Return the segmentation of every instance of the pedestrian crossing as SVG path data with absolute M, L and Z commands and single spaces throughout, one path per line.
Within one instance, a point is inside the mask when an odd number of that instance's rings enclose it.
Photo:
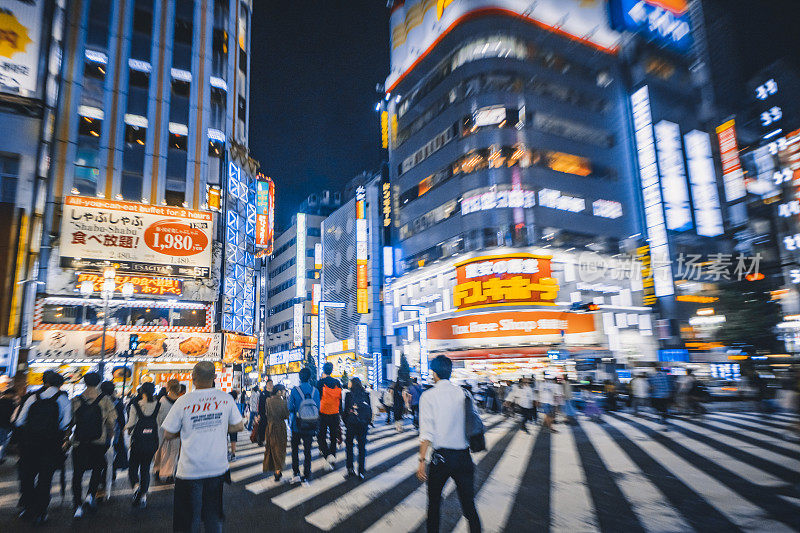
M 653 414 L 606 413 L 598 423 L 581 417 L 575 425 L 557 424 L 555 434 L 531 424 L 527 433 L 520 430 L 518 421 L 498 415 L 485 415 L 487 451 L 472 455 L 476 466 L 475 482 L 476 502 L 484 532 L 553 531 L 762 531 L 779 532 L 800 530 L 800 445 L 783 438 L 799 420 L 794 415 L 747 412 L 712 412 L 700 417 L 674 417 L 666 427 Z M 418 433 L 412 429 L 398 433 L 393 426 L 380 424 L 368 433 L 366 480 L 344 479 L 344 452 L 340 447 L 335 470 L 329 473 L 314 444 L 311 485 L 287 484 L 292 472 L 289 446 L 282 483 L 273 481 L 272 473 L 262 473 L 263 449 L 240 437 L 236 461 L 231 464 L 232 491 L 238 491 L 268 517 L 283 516 L 282 523 L 291 530 L 317 531 L 424 532 L 427 501 L 426 486 L 416 480 Z M 452 481 L 444 487 L 441 531 L 467 531 Z M 0 479 L 0 509 L 16 506 L 19 488 L 13 479 Z M 124 474 L 115 482 L 114 497 L 131 495 Z M 171 485 L 153 486 L 151 492 L 171 491 Z

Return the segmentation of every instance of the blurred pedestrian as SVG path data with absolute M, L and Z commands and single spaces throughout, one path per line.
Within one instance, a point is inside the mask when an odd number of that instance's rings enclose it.
M 423 391 L 422 386 L 418 382 L 416 377 L 412 379 L 412 383 L 408 388 L 408 392 L 410 396 L 410 410 L 412 414 L 412 420 L 413 426 L 417 429 L 419 429 L 419 400 Z
M 67 394 L 59 389 L 64 384 L 64 378 L 56 372 L 49 370 L 43 373 L 43 387 L 35 393 L 28 396 L 19 409 L 13 422 L 19 431 L 19 444 L 20 456 L 18 464 L 21 496 L 21 518 L 33 520 L 35 525 L 41 525 L 47 521 L 47 512 L 50 500 L 53 473 L 60 468 L 63 468 L 67 443 L 67 432 L 72 420 L 72 409 Z
M 258 446 L 263 446 L 264 444 L 266 428 L 266 402 L 271 396 L 274 388 L 274 384 L 271 378 L 268 378 L 265 385 L 265 389 L 260 393 L 258 401 L 257 412 L 257 420 L 256 422 L 258 427 L 257 436 L 257 442 Z
M 282 476 L 282 471 L 284 466 L 287 446 L 287 433 L 286 420 L 290 419 L 286 399 L 286 388 L 279 383 L 273 389 L 270 397 L 265 402 L 265 450 L 263 464 L 263 472 L 274 472 L 274 481 L 279 482 Z
M 469 398 L 463 390 L 450 382 L 452 370 L 452 361 L 444 356 L 438 356 L 431 361 L 430 366 L 434 381 L 434 387 L 424 392 L 420 400 L 420 437 L 419 464 L 417 475 L 419 481 L 428 481 L 427 533 L 438 533 L 440 524 L 441 493 L 448 479 L 453 478 L 463 513 L 468 522 L 470 533 L 477 533 L 481 531 L 481 526 L 474 500 L 474 475 L 475 469 L 470 453 L 466 430 L 466 399 Z M 429 448 L 432 449 L 429 466 L 426 472 L 426 464 Z
M 512 388 L 506 401 L 517 409 L 519 413 L 520 419 L 520 427 L 524 432 L 528 433 L 527 422 L 532 421 L 535 399 L 534 392 L 529 385 L 527 380 L 523 378 Z
M 317 388 L 320 398 L 319 429 L 317 437 L 320 452 L 326 467 L 330 471 L 334 470 L 337 450 L 337 443 L 341 443 L 342 439 L 341 432 L 341 420 L 340 416 L 342 397 L 342 387 L 339 381 L 331 376 L 334 367 L 331 362 L 326 362 L 322 368 L 322 378 L 317 381 Z
M 403 431 L 403 422 L 405 411 L 405 401 L 403 393 L 404 387 L 402 383 L 398 380 L 394 384 L 392 391 L 393 401 L 393 412 L 395 423 L 395 427 L 396 431 L 401 432 Z
M 125 412 L 122 400 L 115 395 L 115 384 L 111 381 L 103 381 L 100 386 L 100 391 L 110 400 L 114 406 L 117 418 L 115 423 L 112 440 L 112 444 L 106 453 L 106 458 L 105 465 L 101 479 L 101 484 L 97 494 L 99 500 L 106 500 L 110 498 L 110 493 L 113 482 L 116 478 L 116 471 L 126 469 L 128 466 L 127 448 L 125 443 L 124 430 L 126 421 L 125 416 Z
M 169 439 L 181 438 L 181 447 L 174 490 L 173 519 L 173 530 L 180 532 L 198 532 L 202 521 L 207 532 L 221 532 L 224 518 L 223 505 L 223 485 L 226 479 L 230 479 L 226 440 L 227 433 L 242 431 L 244 426 L 242 416 L 230 395 L 214 388 L 215 371 L 214 362 L 200 361 L 194 367 L 192 373 L 193 391 L 178 398 L 163 423 L 164 438 Z
M 230 449 L 228 456 L 228 462 L 234 462 L 236 459 L 236 453 L 238 437 L 238 432 L 234 431 L 229 433 Z M 240 412 L 243 416 L 243 405 L 238 402 L 239 391 L 233 390 L 229 393 L 232 398 L 236 407 Z
M 346 477 L 357 477 L 363 481 L 366 472 L 365 465 L 367 432 L 372 419 L 372 408 L 369 394 L 364 390 L 359 377 L 353 377 L 350 381 L 349 391 L 346 395 L 344 401 L 344 411 L 346 431 L 346 460 L 347 472 Z M 357 440 L 358 447 L 358 473 L 354 471 L 353 465 L 354 459 L 354 444 Z
M 384 407 L 387 416 L 386 419 L 386 423 L 387 425 L 391 423 L 394 403 L 394 382 L 390 382 L 388 387 L 384 390 L 381 402 Z
M 133 499 L 133 507 L 145 508 L 150 482 L 150 470 L 153 459 L 159 447 L 159 426 L 157 417 L 162 404 L 155 398 L 155 388 L 152 382 L 142 384 L 142 398 L 133 404 L 131 415 L 125 427 L 131 437 L 131 445 L 128 474 L 130 482 L 134 492 Z
M 560 395 L 559 386 L 554 382 L 554 378 L 550 379 L 545 378 L 540 385 L 538 393 L 539 403 L 539 409 L 543 415 L 543 426 L 555 434 L 557 431 L 553 426 L 555 420 L 558 400 L 557 395 Z
M 83 380 L 86 387 L 83 393 L 72 399 L 72 418 L 74 422 L 72 460 L 73 467 L 72 486 L 75 519 L 82 519 L 88 511 L 93 511 L 97 508 L 96 494 L 101 483 L 106 462 L 105 454 L 110 445 L 117 419 L 116 410 L 111 400 L 100 392 L 99 387 L 102 377 L 96 372 L 89 372 L 84 375 Z M 84 499 L 82 488 L 82 478 L 88 470 L 91 474 L 88 489 Z
M 309 383 L 311 376 L 311 371 L 307 367 L 300 370 L 298 375 L 300 384 L 293 388 L 289 396 L 288 407 L 290 416 L 293 476 L 292 483 L 309 483 L 311 476 L 311 461 L 313 439 L 318 430 L 319 422 L 319 408 L 320 400 L 318 390 Z M 304 452 L 303 474 L 300 476 L 299 447 L 302 441 Z
M 670 377 L 666 368 L 659 368 L 649 379 L 651 401 L 654 407 L 659 414 L 662 422 L 665 426 L 668 424 L 669 410 L 674 388 Z
M 258 414 L 258 407 L 259 397 L 261 392 L 258 386 L 256 386 L 251 389 L 250 396 L 248 401 L 249 411 L 249 417 L 247 429 L 252 432 L 254 421 Z
M 632 397 L 632 406 L 634 415 L 638 415 L 640 408 L 647 407 L 650 387 L 648 381 L 643 373 L 637 373 L 635 377 L 631 380 L 630 386 Z
M 180 396 L 180 385 L 179 381 L 175 379 L 170 379 L 166 385 L 166 395 L 159 400 L 160 406 L 157 417 L 159 429 L 159 447 L 153 459 L 153 471 L 157 481 L 163 481 L 167 483 L 173 483 L 176 472 L 180 447 L 180 439 L 168 439 L 164 438 L 164 430 L 162 426 L 173 406 Z
M 616 384 L 611 380 L 606 379 L 604 383 L 603 389 L 605 401 L 605 408 L 607 412 L 612 412 L 617 410 L 617 399 L 618 397 Z
M 5 454 L 8 442 L 9 442 L 13 426 L 12 422 L 13 414 L 16 409 L 16 396 L 13 389 L 9 386 L 0 393 L 0 464 L 5 463 Z

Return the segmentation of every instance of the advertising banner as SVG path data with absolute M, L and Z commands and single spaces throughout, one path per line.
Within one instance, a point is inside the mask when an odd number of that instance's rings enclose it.
M 136 336 L 137 345 L 131 357 L 142 360 L 216 360 L 221 358 L 220 335 L 211 333 L 130 332 L 106 331 L 105 354 L 106 359 L 120 358 L 129 351 L 131 344 L 131 336 Z M 100 359 L 102 347 L 102 332 L 91 331 L 34 330 L 34 341 L 40 341 L 32 351 L 35 360 L 62 360 Z
M 551 274 L 551 257 L 537 256 L 530 254 L 511 254 L 507 255 L 477 257 L 456 264 L 456 284 L 453 290 L 453 305 L 458 310 L 486 307 L 520 305 L 526 304 L 541 305 L 554 305 L 559 288 L 558 282 Z
M 519 312 L 501 312 L 457 317 L 444 320 L 429 322 L 427 335 L 430 340 L 482 339 L 504 337 L 519 337 L 557 335 L 564 331 L 566 335 L 595 332 L 594 318 L 592 314 L 546 311 L 521 311 Z
M 691 23 L 687 0 L 612 0 L 608 3 L 612 27 L 617 30 L 634 32 L 681 52 L 689 52 L 692 44 Z
M 115 265 L 118 273 L 161 275 L 181 277 L 209 277 L 211 273 L 212 225 L 212 213 L 167 206 L 159 206 L 68 195 L 65 199 L 62 218 L 60 251 L 62 267 L 83 270 L 102 269 L 108 261 Z
M 269 178 L 259 175 L 256 185 L 256 246 L 266 248 L 266 255 L 271 254 L 274 240 L 274 182 Z
M 137 276 L 123 275 L 117 275 L 115 278 L 116 291 L 122 292 L 123 286 L 127 283 L 131 283 L 134 289 L 134 294 L 151 295 L 163 296 L 164 295 L 171 295 L 180 296 L 182 293 L 183 281 L 179 279 L 165 278 L 153 278 Z M 76 285 L 78 286 L 85 281 L 91 281 L 95 292 L 101 292 L 104 279 L 103 274 L 81 272 L 76 275 Z
M 0 92 L 10 93 L 28 97 L 34 97 L 38 82 L 38 67 L 41 42 L 41 29 L 45 0 L 0 0 Z
M 249 336 L 230 333 L 224 333 L 225 339 L 225 346 L 223 362 L 230 364 L 239 364 L 251 361 L 255 361 L 258 342 L 256 336 Z
M 736 136 L 735 121 L 730 120 L 716 128 L 720 150 L 721 160 L 726 201 L 730 202 L 746 196 L 746 189 L 743 170 L 739 156 L 739 149 Z
M 390 18 L 391 52 L 391 71 L 385 85 L 388 91 L 392 91 L 400 78 L 446 34 L 469 17 L 484 14 L 509 14 L 518 19 L 526 19 L 537 26 L 606 52 L 613 53 L 617 51 L 620 34 L 610 28 L 607 14 L 605 1 L 567 0 L 538 0 L 534 2 L 527 0 L 407 0 L 403 2 L 396 2 Z

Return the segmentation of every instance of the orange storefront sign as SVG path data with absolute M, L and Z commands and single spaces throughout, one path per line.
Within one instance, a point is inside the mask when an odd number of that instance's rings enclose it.
M 562 330 L 567 334 L 586 333 L 595 331 L 593 315 L 563 312 L 543 311 L 521 311 L 519 312 L 504 312 L 481 315 L 463 316 L 428 323 L 427 337 L 431 340 L 449 340 L 551 335 L 558 335 Z

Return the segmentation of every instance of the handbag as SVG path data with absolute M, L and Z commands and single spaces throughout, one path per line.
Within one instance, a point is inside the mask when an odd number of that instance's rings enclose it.
M 465 431 L 470 451 L 474 453 L 486 450 L 485 435 L 485 430 L 483 422 L 480 416 L 475 409 L 473 403 L 472 399 L 465 391 Z
M 251 443 L 256 444 L 258 443 L 258 431 L 260 418 L 258 415 L 254 420 L 249 438 Z

